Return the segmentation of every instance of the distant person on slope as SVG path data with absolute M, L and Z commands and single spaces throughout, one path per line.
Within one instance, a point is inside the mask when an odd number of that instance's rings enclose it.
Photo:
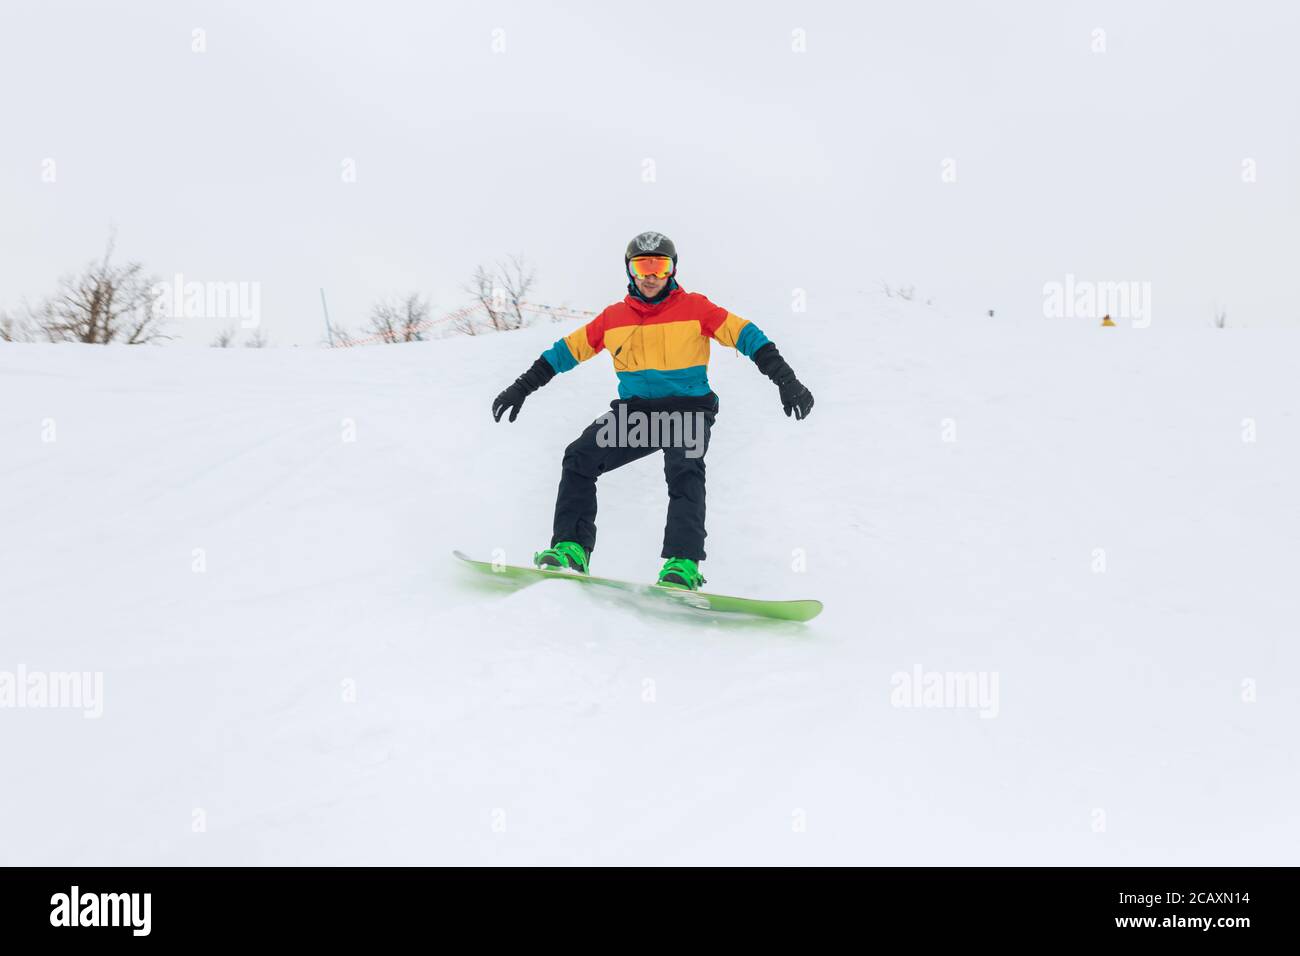
M 505 410 L 513 423 L 526 397 L 551 379 L 608 349 L 619 380 L 619 398 L 565 450 L 550 547 L 534 556 L 534 565 L 565 568 L 586 574 L 596 538 L 596 481 L 601 474 L 662 449 L 669 501 L 658 585 L 697 590 L 704 581 L 697 564 L 705 559 L 705 470 L 703 458 L 719 403 L 706 378 L 711 338 L 750 357 L 761 371 L 777 385 L 785 414 L 803 420 L 813 408 L 813 395 L 799 382 L 774 345 L 757 326 L 710 302 L 703 294 L 686 292 L 676 281 L 678 256 L 673 242 L 658 232 L 644 232 L 629 242 L 624 256 L 629 295 L 571 334 L 559 340 L 492 403 L 493 419 L 499 422 Z M 613 422 L 634 420 L 637 412 L 642 420 L 663 412 L 689 416 L 702 427 L 702 445 L 689 449 L 680 441 L 651 443 L 608 440 Z

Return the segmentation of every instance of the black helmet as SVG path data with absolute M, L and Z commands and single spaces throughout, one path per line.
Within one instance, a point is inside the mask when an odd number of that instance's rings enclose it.
M 625 254 L 625 264 L 634 257 L 656 255 L 671 257 L 675 271 L 678 258 L 675 246 L 671 239 L 661 233 L 650 231 L 639 233 L 629 242 Z

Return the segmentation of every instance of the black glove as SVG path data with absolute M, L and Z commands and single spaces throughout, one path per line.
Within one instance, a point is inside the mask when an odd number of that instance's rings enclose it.
M 510 409 L 509 422 L 515 421 L 526 397 L 551 380 L 555 376 L 555 371 L 546 359 L 539 357 L 532 366 L 511 385 L 498 395 L 492 406 L 493 419 L 499 422 L 504 412 Z
M 779 386 L 781 400 L 785 414 L 789 417 L 792 413 L 797 420 L 802 420 L 810 414 L 814 401 L 811 392 L 797 380 L 792 370 L 782 357 L 774 344 L 770 342 L 760 348 L 754 355 L 754 360 L 760 371 Z
M 780 386 L 780 397 L 786 416 L 789 417 L 792 413 L 798 421 L 808 417 L 814 404 L 812 393 L 796 379 L 791 379 L 790 381 Z

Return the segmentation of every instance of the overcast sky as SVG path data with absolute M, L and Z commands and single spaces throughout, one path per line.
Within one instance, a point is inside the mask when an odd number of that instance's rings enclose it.
M 475 265 L 521 251 L 539 267 L 538 300 L 597 310 L 623 294 L 622 249 L 636 231 L 658 229 L 678 243 L 682 284 L 753 320 L 790 309 L 793 289 L 807 290 L 808 318 L 853 312 L 857 294 L 885 282 L 911 284 L 953 314 L 1043 316 L 1043 283 L 1065 279 L 1151 282 L 1153 325 L 1207 325 L 1216 301 L 1237 325 L 1300 325 L 1293 280 L 1300 257 L 1300 5 L 1271 2 L 708 3 L 512 2 L 4 2 L 0 9 L 0 309 L 48 294 L 59 276 L 97 255 L 115 224 L 120 252 L 168 279 L 260 282 L 264 323 L 275 344 L 312 343 L 322 336 L 319 289 L 325 287 L 335 321 L 356 327 L 376 297 L 420 290 L 443 312 L 466 302 L 462 287 Z M 202 345 L 223 322 L 186 319 L 185 339 Z

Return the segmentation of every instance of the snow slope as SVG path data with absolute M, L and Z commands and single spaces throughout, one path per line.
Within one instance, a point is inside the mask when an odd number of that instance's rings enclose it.
M 711 375 L 722 405 L 709 456 L 710 590 L 825 600 L 826 612 L 809 626 L 635 613 L 618 596 L 550 581 L 510 595 L 486 588 L 449 557 L 452 548 L 521 562 L 546 541 L 562 449 L 613 397 L 613 375 L 603 355 L 531 396 L 514 425 L 492 423 L 488 404 L 567 324 L 505 335 L 346 351 L 0 346 L 0 672 L 103 672 L 102 718 L 70 708 L 0 708 L 0 861 L 10 864 L 462 863 L 1293 864 L 1298 858 L 1296 469 L 1300 462 L 1294 333 L 1208 329 L 1199 333 L 950 319 L 924 307 L 882 301 L 863 310 L 759 320 L 818 399 L 808 422 L 785 419 L 772 386 L 736 354 L 716 348 Z M 651 580 L 656 571 L 666 496 L 656 458 L 602 478 L 598 573 Z M 996 678 L 996 706 L 900 707 L 901 678 L 918 670 Z

